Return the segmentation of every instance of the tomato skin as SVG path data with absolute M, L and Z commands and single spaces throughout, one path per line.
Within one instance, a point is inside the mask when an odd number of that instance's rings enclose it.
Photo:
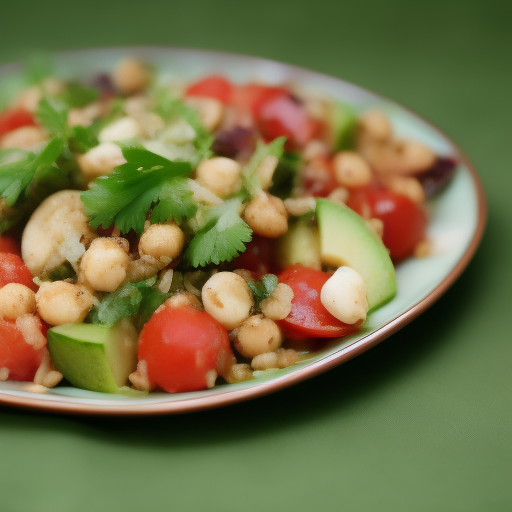
M 326 197 L 339 186 L 335 178 L 331 161 L 327 158 L 319 156 L 312 160 L 305 168 L 302 174 L 302 183 L 306 195 L 311 195 L 315 197 Z
M 7 109 L 0 113 L 0 137 L 9 132 L 21 127 L 26 126 L 32 126 L 36 125 L 34 117 L 29 111 L 22 109 L 15 108 L 17 109 Z
M 223 77 L 218 75 L 212 75 L 201 80 L 189 86 L 186 92 L 186 96 L 206 97 L 216 99 L 225 104 L 229 103 L 233 87 L 231 83 Z
M 358 326 L 343 323 L 330 314 L 321 303 L 320 296 L 321 289 L 325 282 L 330 278 L 331 274 L 306 267 L 296 264 L 283 271 L 278 277 L 280 283 L 286 284 L 292 288 L 294 295 L 292 302 L 292 309 L 289 315 L 283 320 L 277 321 L 286 337 L 297 339 L 337 337 L 347 335 L 355 331 Z
M 362 216 L 363 213 L 382 220 L 384 224 L 383 242 L 390 252 L 391 258 L 396 262 L 411 256 L 417 244 L 426 238 L 426 232 L 428 221 L 426 213 L 412 201 L 408 198 L 376 185 L 352 190 L 347 205 Z
M 35 374 L 41 363 L 44 353 L 44 347 L 36 350 L 30 345 L 25 342 L 21 332 L 17 329 L 15 321 L 8 321 L 0 318 L 0 368 L 9 368 L 9 373 L 8 380 L 21 381 L 33 381 Z M 46 331 L 40 319 L 38 318 L 41 330 L 44 335 Z
M 19 245 L 12 236 L 0 235 L 0 253 L 4 253 L 15 254 L 21 257 L 21 250 Z
M 262 236 L 253 234 L 252 241 L 247 244 L 245 252 L 241 254 L 231 262 L 232 269 L 243 269 L 251 271 L 256 279 L 260 279 L 265 274 L 269 273 L 273 268 L 273 240 Z
M 206 374 L 212 370 L 219 371 L 226 361 L 234 357 L 232 353 L 227 330 L 210 315 L 191 306 L 185 306 L 176 308 L 165 306 L 160 310 L 154 313 L 141 332 L 139 340 L 139 361 L 145 360 L 147 364 L 148 377 L 152 385 L 158 386 L 170 393 L 194 391 L 207 388 Z
M 237 108 L 249 111 L 252 115 L 256 115 L 260 107 L 263 102 L 277 96 L 289 96 L 289 93 L 287 89 L 282 87 L 275 87 L 254 83 L 250 83 L 245 85 L 235 87 L 232 92 L 230 103 Z
M 0 253 L 0 288 L 9 283 L 20 283 L 37 292 L 37 287 L 33 281 L 33 277 L 31 273 L 23 262 L 21 258 L 15 254 L 4 253 Z
M 286 149 L 291 150 L 296 149 L 304 146 L 313 136 L 317 127 L 315 123 L 311 120 L 303 106 L 288 93 L 272 95 L 268 98 L 264 98 L 260 103 L 256 110 L 256 124 L 264 139 L 271 141 L 278 137 L 283 136 L 287 136 Z

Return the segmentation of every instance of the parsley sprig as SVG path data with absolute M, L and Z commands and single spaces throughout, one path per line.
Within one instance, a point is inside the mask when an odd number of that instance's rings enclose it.
M 51 102 L 48 98 L 43 98 L 40 102 L 36 111 L 36 116 L 43 127 L 47 129 L 52 136 L 59 138 L 66 143 L 63 149 L 69 153 L 74 151 L 82 153 L 99 144 L 99 142 L 94 131 L 93 127 L 85 127 L 79 126 L 71 127 L 67 124 L 68 110 L 65 106 L 56 102 Z
M 153 313 L 170 295 L 162 292 L 154 286 L 156 282 L 156 276 L 144 281 L 133 283 L 128 283 L 112 293 L 105 295 L 99 304 L 93 308 L 89 314 L 89 318 L 92 323 L 104 325 L 110 327 L 114 325 L 122 319 L 126 317 L 137 317 L 138 321 L 141 325 L 147 322 Z
M 94 228 L 108 228 L 114 223 L 123 234 L 133 230 L 140 235 L 143 231 L 145 222 L 151 210 L 150 219 L 152 223 L 161 223 L 173 219 L 178 223 L 193 216 L 197 212 L 197 207 L 192 200 L 192 193 L 187 186 L 187 178 L 192 170 L 190 163 L 182 161 L 171 161 L 145 149 L 136 147 L 122 146 L 123 156 L 128 162 L 116 168 L 111 174 L 97 178 L 93 183 L 92 188 L 82 193 L 81 198 L 85 208 L 85 213 L 90 219 L 89 223 Z
M 184 261 L 193 267 L 205 266 L 211 263 L 218 264 L 222 262 L 230 261 L 240 253 L 245 251 L 245 243 L 252 240 L 252 230 L 240 217 L 242 201 L 238 198 L 226 200 L 223 204 L 206 211 L 204 225 L 197 232 L 191 241 L 184 255 Z
M 38 156 L 31 152 L 27 154 L 25 158 L 11 163 L 5 164 L 0 166 L 0 198 L 4 200 L 6 205 L 12 206 L 21 199 L 25 199 L 27 191 L 35 179 L 41 178 L 51 172 L 55 167 L 54 163 L 63 150 L 63 141 L 59 138 L 55 138 L 50 141 Z
M 276 287 L 278 283 L 278 277 L 273 274 L 264 274 L 259 281 L 255 281 L 247 280 L 247 283 L 253 294 L 254 300 L 258 304 L 262 301 L 271 296 Z

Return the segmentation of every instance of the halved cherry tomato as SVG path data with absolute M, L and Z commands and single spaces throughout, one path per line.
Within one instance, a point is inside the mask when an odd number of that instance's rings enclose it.
M 334 175 L 331 162 L 325 157 L 319 156 L 306 165 L 302 174 L 302 182 L 305 193 L 316 197 L 326 197 L 334 190 L 339 187 Z
M 221 76 L 216 75 L 212 75 L 201 80 L 189 86 L 186 92 L 186 96 L 193 96 L 213 98 L 218 100 L 225 104 L 229 103 L 233 87 L 231 83 Z
M 175 308 L 166 306 L 154 313 L 142 330 L 139 340 L 138 354 L 139 360 L 146 361 L 149 380 L 153 384 L 170 393 L 193 391 L 207 388 L 207 372 L 215 371 L 219 372 L 233 356 L 231 349 L 227 330 L 223 326 L 207 313 L 190 306 Z
M 19 283 L 24 285 L 37 292 L 37 287 L 33 281 L 33 277 L 29 270 L 23 262 L 21 258 L 15 254 L 4 253 L 0 253 L 0 288 L 9 283 Z
M 366 187 L 352 190 L 347 205 L 359 214 L 381 219 L 384 224 L 383 242 L 390 252 L 391 258 L 395 261 L 400 261 L 412 254 L 417 244 L 425 239 L 428 220 L 425 212 L 407 197 L 397 194 L 378 185 Z
M 290 267 L 282 272 L 278 277 L 280 283 L 286 284 L 292 288 L 294 295 L 292 302 L 292 309 L 289 315 L 283 320 L 277 321 L 286 337 L 297 339 L 338 337 L 350 334 L 356 330 L 357 326 L 343 323 L 330 314 L 322 304 L 320 298 L 320 293 L 323 285 L 332 275 L 297 264 Z
M 246 245 L 246 251 L 233 260 L 231 263 L 233 269 L 245 269 L 253 272 L 256 279 L 260 279 L 262 275 L 269 273 L 273 268 L 273 240 L 268 238 L 257 235 L 253 235 L 253 240 Z
M 15 254 L 21 257 L 21 251 L 19 245 L 12 236 L 2 235 L 0 237 L 0 253 L 6 253 Z
M 40 365 L 44 354 L 44 347 L 36 350 L 24 340 L 22 333 L 17 329 L 15 321 L 8 321 L 0 318 L 0 368 L 7 368 L 9 371 L 8 380 L 21 381 L 33 381 L 36 372 Z M 45 335 L 45 330 L 43 324 L 40 319 L 36 317 L 40 325 L 41 331 Z
M 256 112 L 256 124 L 264 139 L 270 141 L 281 136 L 287 136 L 286 146 L 288 150 L 292 150 L 302 147 L 314 136 L 317 126 L 313 120 L 309 117 L 304 107 L 288 93 L 284 94 L 276 94 L 262 100 L 259 105 Z
M 34 117 L 30 112 L 23 109 L 8 109 L 0 113 L 0 137 L 9 132 L 18 128 L 25 126 L 32 126 L 36 124 Z
M 232 92 L 230 103 L 235 107 L 244 110 L 246 110 L 255 115 L 263 102 L 277 96 L 289 96 L 288 90 L 282 87 L 275 87 L 254 83 L 250 83 L 245 85 L 235 87 Z

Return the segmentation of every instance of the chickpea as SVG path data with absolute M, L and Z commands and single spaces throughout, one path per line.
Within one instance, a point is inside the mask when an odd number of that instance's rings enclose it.
M 437 157 L 433 151 L 421 142 L 413 140 L 404 139 L 396 142 L 395 148 L 398 153 L 399 163 L 396 172 L 400 174 L 416 174 L 427 171 L 429 169 L 435 164 Z
M 258 355 L 252 359 L 251 364 L 254 370 L 265 370 L 279 368 L 285 368 L 298 362 L 300 358 L 298 353 L 294 350 L 281 348 L 274 352 L 270 352 Z
M 36 294 L 37 309 L 40 317 L 50 325 L 59 325 L 67 323 L 78 323 L 82 322 L 93 305 L 94 299 L 90 292 L 81 286 L 62 281 L 57 281 L 50 283 L 44 283 Z
M 0 138 L 0 149 L 10 149 L 15 148 L 26 149 L 28 150 L 47 140 L 47 133 L 39 127 L 33 126 L 24 126 L 9 132 Z
M 235 329 L 245 320 L 249 317 L 254 301 L 252 293 L 249 287 L 243 278 L 232 272 L 218 272 L 211 277 L 204 285 L 202 289 L 202 299 L 205 310 L 225 327 L 229 330 Z
M 252 379 L 253 375 L 252 369 L 249 364 L 244 363 L 239 364 L 235 364 L 231 366 L 228 373 L 224 375 L 225 380 L 229 383 L 233 383 L 242 382 Z
M 238 331 L 234 344 L 237 351 L 245 357 L 253 358 L 260 354 L 275 351 L 280 347 L 283 341 L 283 337 L 279 328 L 275 322 L 261 315 L 253 315 L 243 322 Z
M 392 136 L 392 126 L 384 114 L 378 110 L 372 110 L 365 113 L 359 120 L 359 128 L 360 132 L 359 135 L 378 142 L 385 142 L 390 140 Z
M 185 240 L 185 236 L 183 232 L 176 223 L 170 223 L 166 224 L 153 224 L 143 233 L 140 239 L 138 248 L 140 255 L 149 255 L 158 260 L 165 258 L 175 259 L 179 256 L 183 248 Z
M 111 123 L 101 130 L 98 136 L 99 143 L 103 143 L 121 141 L 136 138 L 141 138 L 144 136 L 144 132 L 139 122 L 134 118 L 126 116 L 119 119 Z
M 327 197 L 329 200 L 337 204 L 344 204 L 348 201 L 350 194 L 350 192 L 344 187 L 338 187 L 332 191 Z
M 225 108 L 222 102 L 213 98 L 199 97 L 190 97 L 185 100 L 186 104 L 194 108 L 198 111 L 201 122 L 206 129 L 211 132 L 218 128 L 223 118 Z
M 104 108 L 101 102 L 97 101 L 89 104 L 83 107 L 79 108 L 74 108 L 69 111 L 67 120 L 70 127 L 79 126 L 87 127 L 91 125 L 95 119 L 101 116 L 104 112 Z
M 151 77 L 144 65 L 137 60 L 133 59 L 124 59 L 119 63 L 114 72 L 112 78 L 114 85 L 123 93 L 127 95 L 133 94 L 138 92 L 145 88 L 149 84 Z
M 36 304 L 35 293 L 25 285 L 16 283 L 10 283 L 0 288 L 0 318 L 15 319 L 23 315 L 32 314 L 36 308 Z
M 114 292 L 126 278 L 128 266 L 130 262 L 130 257 L 128 253 L 129 247 L 128 241 L 123 238 L 110 238 L 106 237 L 93 240 L 89 248 L 85 253 L 80 264 L 80 268 L 87 283 L 95 290 L 105 292 Z
M 260 307 L 263 314 L 272 320 L 280 320 L 286 318 L 292 309 L 292 300 L 294 296 L 294 293 L 290 286 L 283 283 L 278 283 L 271 296 L 261 302 Z
M 320 299 L 323 305 L 334 317 L 347 324 L 354 324 L 365 320 L 369 308 L 367 300 L 367 287 L 365 282 L 359 273 L 348 267 L 340 267 L 336 271 L 326 282 L 321 289 Z
M 343 151 L 336 154 L 333 160 L 334 173 L 337 183 L 344 187 L 359 187 L 367 185 L 372 180 L 372 173 L 370 167 L 360 155 L 351 151 Z
M 119 146 L 112 142 L 106 142 L 92 148 L 85 153 L 77 157 L 77 161 L 80 168 L 88 180 L 92 180 L 98 177 L 109 173 L 116 167 L 125 163 L 126 161 Z
M 267 193 L 261 192 L 253 199 L 248 204 L 244 212 L 244 218 L 247 223 L 253 230 L 256 234 L 270 238 L 276 238 L 287 232 L 288 228 L 288 214 L 284 202 L 280 199 Z
M 419 180 L 413 177 L 399 176 L 393 176 L 389 179 L 385 180 L 385 184 L 389 189 L 398 194 L 407 197 L 417 204 L 422 205 L 425 201 L 425 193 L 423 187 L 419 181 Z
M 310 212 L 315 210 L 316 206 L 316 202 L 314 197 L 310 196 L 304 196 L 306 197 L 293 198 L 289 198 L 284 200 L 284 204 L 287 211 L 289 215 L 294 216 L 299 216 L 304 215 Z
M 242 184 L 241 173 L 241 167 L 239 163 L 234 160 L 224 157 L 215 157 L 210 159 L 201 161 L 196 171 L 197 182 L 201 185 L 206 188 L 219 197 L 224 198 L 236 192 L 240 189 Z
M 182 291 L 172 296 L 171 298 L 167 299 L 163 305 L 164 306 L 175 308 L 179 308 L 185 306 L 192 306 L 199 310 L 203 310 L 203 306 L 197 296 L 187 291 Z

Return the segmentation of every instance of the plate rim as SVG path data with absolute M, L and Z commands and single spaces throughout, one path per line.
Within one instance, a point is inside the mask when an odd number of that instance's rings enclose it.
M 444 279 L 423 298 L 407 310 L 371 333 L 361 338 L 339 352 L 334 353 L 288 374 L 248 388 L 224 391 L 215 395 L 185 398 L 179 400 L 146 404 L 98 404 L 67 402 L 14 395 L 0 394 L 0 404 L 26 409 L 69 414 L 123 416 L 180 414 L 217 408 L 264 396 L 292 386 L 332 369 L 370 349 L 409 323 L 429 308 L 451 287 L 471 261 L 481 241 L 487 221 L 487 204 L 482 182 L 474 166 L 467 155 L 453 139 L 430 121 L 400 102 L 344 79 L 314 70 L 280 61 L 239 53 L 204 49 L 200 48 L 158 45 L 136 45 L 134 46 L 115 46 L 83 48 L 54 52 L 56 58 L 83 53 L 117 51 L 125 51 L 128 55 L 130 51 L 189 51 L 228 57 L 247 58 L 266 63 L 277 64 L 297 71 L 311 73 L 324 78 L 333 79 L 357 88 L 385 101 L 393 103 L 422 121 L 452 144 L 468 171 L 476 194 L 477 223 L 471 239 L 464 253 Z M 20 62 L 0 64 L 0 74 L 11 72 L 20 66 Z

